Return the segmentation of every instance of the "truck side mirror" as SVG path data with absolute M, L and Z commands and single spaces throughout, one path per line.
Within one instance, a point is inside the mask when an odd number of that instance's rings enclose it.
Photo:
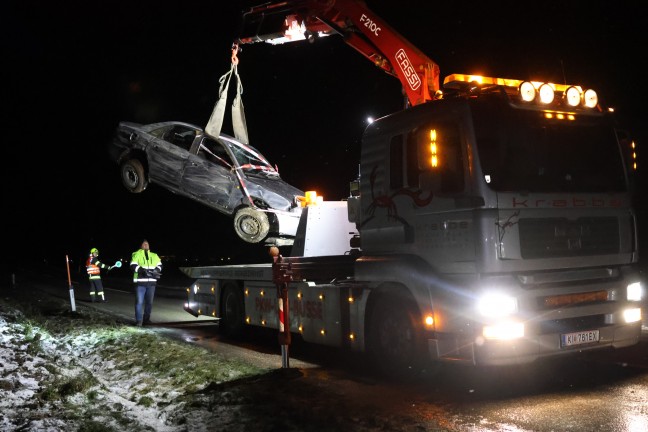
M 361 211 L 360 206 L 360 196 L 352 196 L 347 199 L 347 205 L 348 221 L 352 223 L 358 223 Z

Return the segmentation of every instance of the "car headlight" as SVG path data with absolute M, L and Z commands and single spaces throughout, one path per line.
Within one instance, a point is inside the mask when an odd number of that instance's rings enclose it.
M 516 298 L 507 294 L 494 292 L 484 294 L 478 299 L 477 306 L 477 310 L 481 316 L 491 318 L 502 318 L 513 314 L 517 312 L 518 306 Z
M 641 301 L 643 297 L 643 288 L 641 283 L 639 282 L 634 282 L 636 283 L 632 283 L 627 286 L 627 300 L 630 301 Z

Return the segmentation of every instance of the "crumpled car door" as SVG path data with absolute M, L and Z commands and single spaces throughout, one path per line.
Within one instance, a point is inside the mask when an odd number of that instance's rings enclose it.
M 155 182 L 159 184 L 175 190 L 179 190 L 182 177 L 182 169 L 190 153 L 185 149 L 161 139 L 155 137 L 147 147 L 147 154 L 149 165 L 149 174 L 151 179 Z
M 193 197 L 199 201 L 225 214 L 230 215 L 233 211 L 229 204 L 232 200 L 231 194 L 236 194 L 239 199 L 243 195 L 237 187 L 238 182 L 237 178 L 230 168 L 210 161 L 201 156 L 190 154 L 185 163 L 182 178 L 182 183 L 181 187 L 183 192 Z

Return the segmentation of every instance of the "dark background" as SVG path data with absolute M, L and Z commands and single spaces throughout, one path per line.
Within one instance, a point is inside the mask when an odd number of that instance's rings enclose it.
M 238 35 L 241 13 L 256 2 L 244 1 L 45 1 L 3 1 L 0 16 L 3 82 L 3 243 L 9 267 L 43 261 L 64 266 L 66 255 L 81 262 L 91 247 L 98 247 L 105 260 L 128 257 L 146 237 L 156 253 L 202 263 L 249 262 L 268 259 L 263 246 L 245 244 L 235 236 L 230 218 L 153 185 L 141 194 L 131 194 L 122 187 L 117 169 L 108 158 L 106 147 L 119 121 L 151 122 L 179 120 L 205 126 L 218 96 L 218 79 L 230 68 L 230 45 Z M 648 18 L 639 2 L 599 1 L 475 2 L 366 0 L 369 8 L 441 66 L 441 79 L 454 72 L 576 84 L 597 89 L 602 105 L 615 107 L 620 123 L 632 132 L 639 146 L 639 168 L 646 166 L 642 148 L 647 139 L 646 114 L 646 29 Z M 400 82 L 377 68 L 334 35 L 311 44 L 304 42 L 275 46 L 267 44 L 245 45 L 239 54 L 244 104 L 251 143 L 279 167 L 282 178 L 303 190 L 316 190 L 328 200 L 344 199 L 358 171 L 359 143 L 368 116 L 381 117 L 402 108 Z M 641 233 L 646 230 L 642 196 L 645 183 L 640 170 L 637 199 Z M 226 117 L 223 132 L 232 126 Z

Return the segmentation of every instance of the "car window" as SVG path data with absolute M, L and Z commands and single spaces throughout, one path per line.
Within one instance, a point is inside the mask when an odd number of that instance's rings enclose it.
M 231 169 L 233 165 L 231 157 L 220 143 L 205 136 L 200 146 L 198 153 L 199 156 L 211 162 L 225 167 Z
M 163 138 L 164 140 L 184 149 L 189 151 L 191 147 L 197 132 L 195 129 L 180 125 L 176 125 L 171 128 L 164 134 Z
M 243 168 L 250 168 L 250 166 L 257 168 L 272 169 L 272 167 L 262 154 L 260 154 L 257 150 L 250 146 L 240 145 L 236 145 L 233 143 L 227 142 L 227 144 L 232 151 L 239 165 Z

